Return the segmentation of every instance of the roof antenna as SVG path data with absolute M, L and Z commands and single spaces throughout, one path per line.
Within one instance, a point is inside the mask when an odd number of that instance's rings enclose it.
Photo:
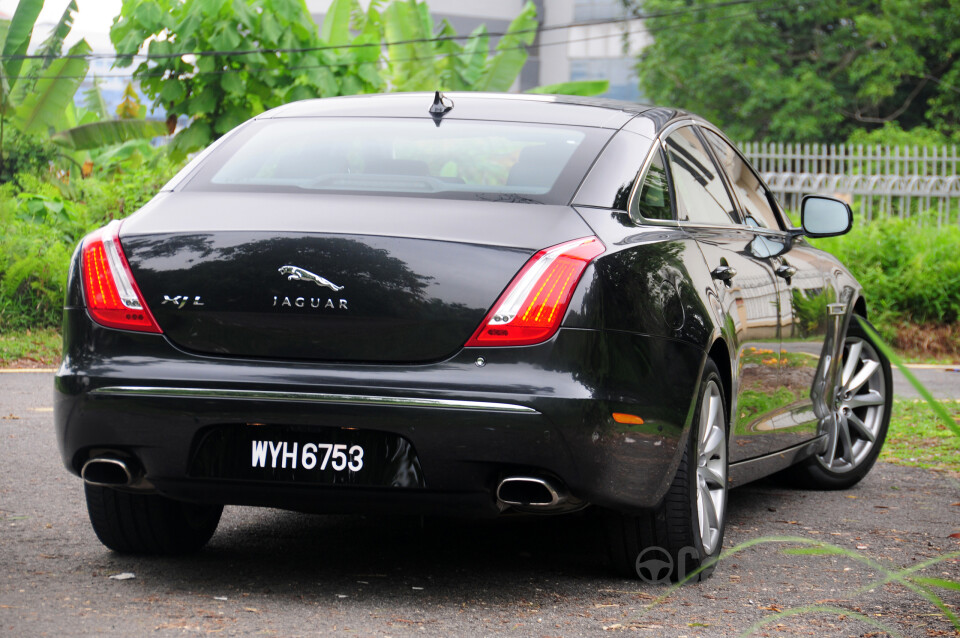
M 452 109 L 454 105 L 453 101 L 441 94 L 441 91 L 436 91 L 433 103 L 429 108 L 429 112 L 434 121 L 436 126 L 439 127 L 442 121 L 442 117 Z M 445 104 L 444 100 L 449 101 L 449 105 Z

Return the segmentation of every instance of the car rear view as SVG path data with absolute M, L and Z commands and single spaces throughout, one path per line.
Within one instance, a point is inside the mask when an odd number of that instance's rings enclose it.
M 250 504 L 322 512 L 401 511 L 494 515 L 508 507 L 567 512 L 584 506 L 583 496 L 605 491 L 612 503 L 619 499 L 610 476 L 581 459 L 601 402 L 595 397 L 602 385 L 583 364 L 600 351 L 603 334 L 580 315 L 578 328 L 564 327 L 571 301 L 594 278 L 594 262 L 608 249 L 569 203 L 599 153 L 630 113 L 552 105 L 562 117 L 543 120 L 537 101 L 487 103 L 477 98 L 441 116 L 430 114 L 423 95 L 368 101 L 347 99 L 290 105 L 235 129 L 185 169 L 140 212 L 88 235 L 74 256 L 64 317 L 64 360 L 56 378 L 56 423 L 65 466 L 85 479 L 88 508 L 95 531 L 107 546 L 120 551 L 164 553 L 197 549 L 213 535 L 223 504 Z M 677 450 L 673 445 L 649 455 L 654 479 L 637 498 L 655 502 Z M 680 404 L 667 420 L 682 425 L 690 406 Z

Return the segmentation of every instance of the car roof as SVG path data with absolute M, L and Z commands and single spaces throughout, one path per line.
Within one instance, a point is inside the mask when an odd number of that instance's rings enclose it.
M 575 125 L 617 129 L 638 116 L 652 121 L 654 130 L 658 130 L 681 111 L 613 99 L 560 95 L 456 92 L 444 92 L 445 103 L 454 106 L 442 119 L 501 121 Z M 305 100 L 287 104 L 260 115 L 257 119 L 323 117 L 431 117 L 428 110 L 434 99 L 434 93 L 416 92 L 350 96 Z

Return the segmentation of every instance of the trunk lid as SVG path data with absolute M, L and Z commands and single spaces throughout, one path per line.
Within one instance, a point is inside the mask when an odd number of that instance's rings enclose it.
M 593 233 L 570 207 L 501 202 L 483 202 L 396 197 L 337 196 L 178 192 L 163 194 L 123 224 L 120 240 L 145 301 L 168 339 L 182 348 L 201 353 L 246 357 L 356 362 L 420 362 L 440 360 L 456 352 L 467 341 L 512 278 L 538 249 Z

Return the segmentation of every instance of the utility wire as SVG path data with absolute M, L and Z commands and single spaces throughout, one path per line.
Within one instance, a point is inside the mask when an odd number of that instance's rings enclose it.
M 294 53 L 374 47 L 378 48 L 414 44 L 476 39 L 480 37 L 496 38 L 529 33 L 537 33 L 591 26 L 617 24 L 698 13 L 732 6 L 770 3 L 777 0 L 725 0 L 720 2 L 655 13 L 642 13 L 624 17 L 590 21 L 584 21 L 499 32 L 488 32 L 482 35 L 460 34 L 375 43 L 354 43 L 335 45 L 320 45 L 309 47 L 285 48 L 263 48 L 239 50 L 205 51 L 185 51 L 177 53 L 151 54 L 128 53 L 130 54 L 112 53 L 71 54 L 56 56 L 52 59 L 105 59 L 134 58 L 151 60 L 178 58 L 184 55 L 207 56 L 238 56 L 259 54 Z M 49 55 L 32 54 L 0 56 L 0 61 L 5 60 L 50 59 Z
M 652 28 L 626 29 L 616 34 L 605 34 L 548 42 L 541 42 L 538 48 L 567 45 L 574 43 L 645 33 L 652 34 L 709 23 L 716 23 L 754 15 L 754 12 L 741 12 L 717 18 L 712 18 Z M 201 71 L 197 68 L 176 72 L 170 69 L 161 69 L 157 68 L 156 72 L 147 72 L 136 75 L 136 70 L 128 73 L 96 75 L 96 79 L 138 79 L 181 76 L 191 77 L 198 76 L 211 76 L 245 72 L 255 73 L 259 71 L 270 72 L 276 70 L 265 66 L 255 67 L 244 66 L 237 68 L 228 68 L 209 71 Z M 463 53 L 438 53 L 430 56 L 416 56 L 387 60 L 389 64 L 443 59 L 463 55 Z M 284 66 L 283 70 L 289 71 L 356 66 L 357 61 L 291 66 Z M 43 80 L 68 79 L 84 79 L 90 74 L 74 75 L 38 76 L 32 79 Z M 532 48 L 525 45 L 505 47 L 498 51 L 523 50 Z M 22 75 L 14 76 L 7 76 L 0 74 L 1 79 L 24 79 L 31 76 Z M 771 0 L 753 0 L 764 2 Z

